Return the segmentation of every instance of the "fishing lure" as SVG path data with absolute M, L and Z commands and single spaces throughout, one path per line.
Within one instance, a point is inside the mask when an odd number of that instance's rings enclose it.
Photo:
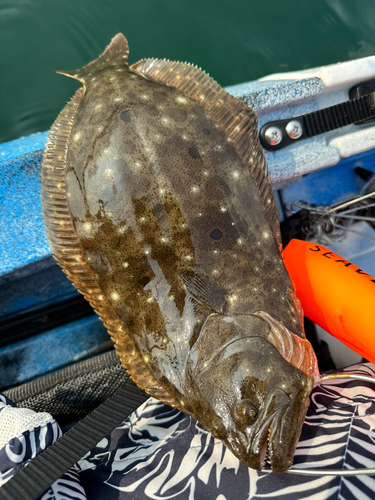
M 319 375 L 315 354 L 304 336 L 302 311 L 280 253 L 281 241 L 278 219 L 266 162 L 259 143 L 256 114 L 243 103 L 226 92 L 204 72 L 189 64 L 151 59 L 128 67 L 128 45 L 124 35 L 118 34 L 101 56 L 80 70 L 60 72 L 81 82 L 83 86 L 61 112 L 50 130 L 42 168 L 43 211 L 53 253 L 67 275 L 89 301 L 108 329 L 123 364 L 135 382 L 156 398 L 191 414 L 225 444 L 239 459 L 252 468 L 261 469 L 267 453 L 274 472 L 283 472 L 290 467 L 308 405 L 310 392 Z

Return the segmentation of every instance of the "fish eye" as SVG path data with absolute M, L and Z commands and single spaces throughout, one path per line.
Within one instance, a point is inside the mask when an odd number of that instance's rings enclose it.
M 250 425 L 254 424 L 258 417 L 258 410 L 256 406 L 250 401 L 243 401 L 238 407 L 236 412 L 239 419 L 246 423 Z

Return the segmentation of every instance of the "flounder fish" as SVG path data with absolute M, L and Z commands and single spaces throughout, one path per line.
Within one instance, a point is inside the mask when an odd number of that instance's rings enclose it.
M 277 214 L 266 162 L 258 140 L 257 120 L 254 112 L 223 89 L 203 71 L 193 65 L 149 58 L 128 67 L 128 42 L 122 34 L 118 34 L 99 58 L 78 70 L 60 73 L 78 80 L 83 84 L 55 121 L 49 134 L 42 169 L 43 213 L 54 255 L 69 278 L 91 304 L 109 331 L 123 364 L 135 382 L 149 394 L 193 416 L 219 439 L 247 466 L 261 470 L 267 452 L 274 472 L 283 472 L 291 465 L 315 379 L 319 375 L 315 355 L 304 335 L 302 312 L 280 252 L 281 242 Z

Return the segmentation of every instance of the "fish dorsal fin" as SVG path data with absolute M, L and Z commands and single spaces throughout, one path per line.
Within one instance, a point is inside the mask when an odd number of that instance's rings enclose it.
M 79 81 L 85 85 L 89 79 L 93 77 L 97 72 L 109 66 L 128 66 L 129 45 L 126 38 L 123 34 L 119 33 L 112 39 L 110 43 L 101 55 L 96 59 L 80 69 L 71 71 L 57 71 L 57 73 L 70 77 Z
M 185 63 L 154 59 L 145 59 L 131 66 L 130 70 L 147 79 L 173 87 L 179 90 L 189 97 L 201 104 L 217 123 L 221 125 L 232 142 L 239 155 L 248 166 L 259 191 L 277 243 L 281 247 L 281 238 L 277 211 L 272 189 L 267 163 L 258 136 L 257 115 L 246 104 L 230 95 L 207 74 L 195 66 Z

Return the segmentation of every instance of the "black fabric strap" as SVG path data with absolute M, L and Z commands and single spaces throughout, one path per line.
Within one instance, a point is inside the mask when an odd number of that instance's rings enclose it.
M 324 133 L 355 123 L 360 123 L 375 117 L 374 98 L 373 94 L 370 94 L 319 110 L 306 114 L 302 116 L 307 136 L 310 137 Z
M 118 389 L 116 393 L 109 398 L 92 412 L 70 429 L 59 439 L 49 447 L 44 450 L 4 485 L 0 489 L 0 500 L 35 500 L 47 490 L 53 482 L 57 480 L 102 439 L 143 403 L 149 396 L 132 383 L 127 383 Z

